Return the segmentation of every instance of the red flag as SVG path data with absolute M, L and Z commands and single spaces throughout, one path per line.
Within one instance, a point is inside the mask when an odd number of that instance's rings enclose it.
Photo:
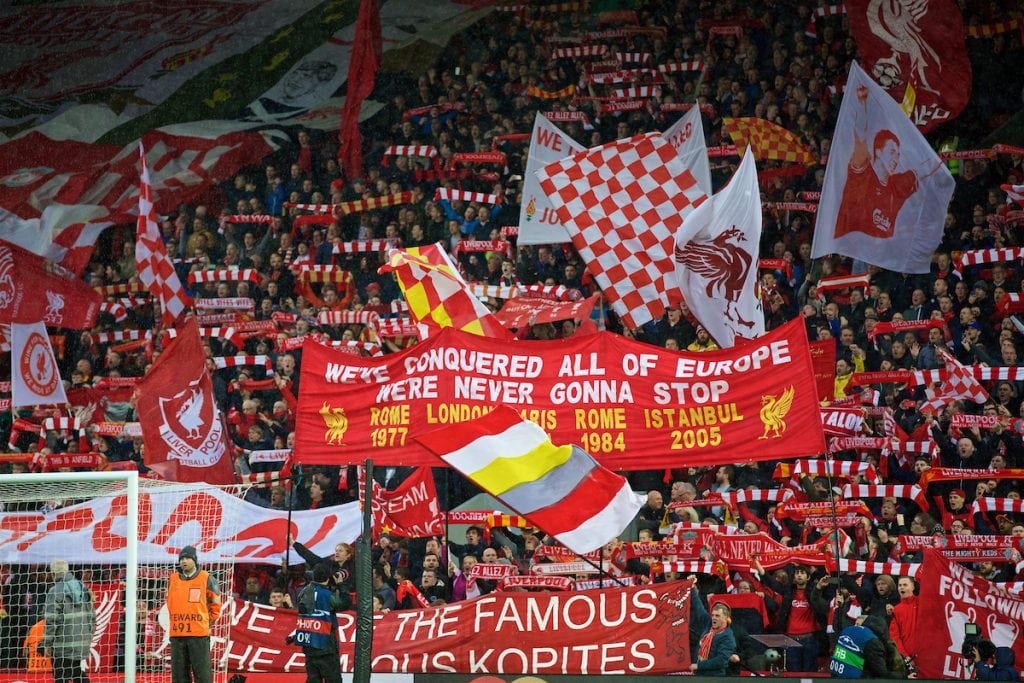
M 138 384 L 137 411 L 142 428 L 145 448 L 144 459 L 147 466 L 168 480 L 183 482 L 205 482 L 215 484 L 235 484 L 229 448 L 221 419 L 213 398 L 212 385 L 195 318 L 189 318 L 152 367 L 144 379 Z
M 925 391 L 929 399 L 921 407 L 922 412 L 936 412 L 942 407 L 960 399 L 969 399 L 980 404 L 988 400 L 989 396 L 982 385 L 971 375 L 970 371 L 961 364 L 951 355 L 945 353 L 944 359 L 948 377 L 940 386 L 938 390 L 929 388 Z
M 412 475 L 393 490 L 386 490 L 374 480 L 371 496 L 371 502 L 373 510 L 373 537 L 376 541 L 382 533 L 400 537 L 421 538 L 444 534 L 443 519 L 431 470 L 426 467 L 418 467 Z M 358 468 L 360 503 L 364 501 L 365 471 L 363 467 Z
M 346 99 L 341 118 L 339 160 L 347 177 L 354 178 L 362 175 L 363 169 L 361 142 L 358 120 L 362 102 L 372 93 L 376 73 L 379 67 L 382 53 L 382 42 L 379 0 L 362 0 L 356 24 L 355 38 L 349 64 Z
M 157 223 L 153 197 L 153 191 L 146 162 L 144 150 L 140 142 L 140 181 L 139 212 L 137 226 L 136 263 L 140 281 L 158 298 L 162 312 L 162 321 L 164 325 L 171 326 L 192 302 L 182 286 L 162 240 Z
M 53 271 L 43 258 L 0 239 L 0 324 L 44 322 L 48 326 L 75 329 L 89 329 L 94 326 L 102 299 L 99 294 L 82 280 Z
M 970 97 L 972 73 L 965 42 L 965 31 L 962 17 L 955 0 L 933 0 L 909 3 L 868 0 L 848 0 L 845 4 L 847 16 L 859 53 L 867 71 L 900 102 L 908 84 L 912 86 L 917 94 L 911 119 L 924 133 L 958 116 Z

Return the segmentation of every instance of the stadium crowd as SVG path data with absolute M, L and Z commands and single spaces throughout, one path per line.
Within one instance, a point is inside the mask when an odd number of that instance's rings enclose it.
M 232 433 L 239 477 L 278 471 L 282 462 L 247 462 L 248 453 L 292 448 L 302 347 L 288 342 L 311 334 L 350 344 L 358 352 L 394 352 L 416 341 L 408 335 L 373 336 L 363 324 L 321 325 L 316 316 L 323 311 L 373 311 L 384 317 L 402 315 L 401 293 L 392 276 L 377 274 L 389 246 L 421 246 L 440 241 L 455 254 L 467 280 L 495 285 L 560 285 L 587 295 L 599 290 L 572 245 L 518 246 L 506 253 L 458 251 L 461 240 L 516 240 L 504 227 L 517 224 L 528 145 L 513 136 L 530 132 L 536 112 L 567 112 L 556 124 L 587 147 L 670 126 L 682 112 L 664 104 L 695 101 L 701 108 L 708 145 L 728 144 L 720 122 L 724 116 L 754 116 L 772 121 L 797 134 L 820 161 L 798 175 L 775 174 L 762 185 L 765 202 L 790 202 L 821 187 L 845 76 L 858 51 L 843 15 L 812 18 L 812 7 L 798 2 L 638 2 L 636 31 L 613 32 L 605 41 L 618 51 L 649 53 L 654 64 L 702 59 L 706 71 L 667 73 L 659 94 L 634 111 L 601 114 L 596 97 L 547 95 L 587 82 L 580 60 L 548 58 L 558 37 L 616 28 L 585 12 L 493 12 L 455 39 L 439 60 L 417 75 L 379 75 L 374 97 L 389 104 L 361 126 L 368 167 L 360 178 L 338 166 L 334 136 L 304 129 L 261 167 L 242 169 L 203 205 L 183 206 L 159 226 L 183 284 L 191 272 L 228 268 L 255 269 L 258 281 L 210 282 L 189 287 L 194 298 L 253 298 L 252 320 L 273 323 L 245 337 L 239 349 L 226 339 L 205 339 L 217 400 Z M 990 470 L 1024 467 L 1024 381 L 989 382 L 990 399 L 981 404 L 957 401 L 933 416 L 920 411 L 926 388 L 889 383 L 854 388 L 852 372 L 943 368 L 945 351 L 965 365 L 1024 366 L 1024 325 L 997 305 L 1004 294 L 1021 292 L 1024 270 L 1018 261 L 957 268 L 957 255 L 964 250 L 1024 246 L 1021 227 L 999 185 L 1024 183 L 1024 159 L 1016 154 L 949 162 L 957 184 L 931 274 L 915 275 L 869 268 L 869 286 L 818 293 L 815 285 L 824 277 L 855 272 L 846 257 L 810 258 L 814 213 L 766 210 L 760 257 L 785 260 L 789 267 L 762 271 L 767 329 L 801 316 L 812 340 L 835 340 L 835 399 L 867 390 L 913 441 L 934 441 L 938 449 L 907 462 L 880 450 L 837 452 L 836 460 L 871 463 L 889 484 L 914 484 L 933 466 Z M 795 639 L 786 663 L 794 671 L 827 670 L 827 656 L 852 613 L 843 604 L 882 620 L 890 673 L 906 676 L 916 615 L 913 578 L 846 574 L 837 582 L 819 568 L 795 565 L 760 572 L 733 577 L 737 593 L 758 595 L 764 610 L 733 609 L 734 667 L 766 669 L 765 648 L 753 635 L 783 633 Z M 103 234 L 88 272 L 91 285 L 109 288 L 109 302 L 126 304 L 123 320 L 106 313 L 95 330 L 65 335 L 60 368 L 82 423 L 134 421 L 132 392 L 106 380 L 142 376 L 155 357 L 153 345 L 112 335 L 123 330 L 160 330 L 151 296 L 137 288 L 133 226 L 116 226 Z M 684 506 L 719 493 L 784 486 L 771 462 L 627 473 L 634 489 L 648 494 L 633 536 L 609 543 L 602 552 L 618 576 L 642 581 L 674 579 L 673 572 L 655 573 L 645 559 L 625 558 L 622 541 L 661 539 L 671 523 L 708 522 L 766 534 L 785 545 L 810 544 L 828 533 L 774 516 L 774 503 Z M 891 497 L 864 499 L 872 514 L 859 517 L 848 557 L 873 561 L 917 561 L 897 543 L 900 535 L 997 534 L 1020 538 L 1013 560 L 970 564 L 976 574 L 995 581 L 1023 580 L 1024 517 L 971 511 L 974 501 L 986 497 L 1021 499 L 1021 481 L 981 477 L 932 483 L 921 500 Z M 468 576 L 475 563 L 509 563 L 525 574 L 538 547 L 552 542 L 539 531 L 473 528 L 461 540 L 381 538 L 374 550 L 374 590 L 379 610 L 413 608 L 417 591 L 432 605 L 495 591 L 496 582 Z M 1022 62 L 1020 36 L 1014 31 L 968 41 L 975 88 L 968 110 L 933 136 L 934 146 L 957 139 L 961 150 L 975 147 L 1020 108 L 1022 71 L 1002 66 Z M 136 467 L 145 473 L 140 436 L 50 434 L 41 449 L 37 434 L 17 427 L 52 414 L 41 408 L 2 418 L 0 437 L 26 456 L 4 464 L 9 473 L 41 468 L 40 454 L 93 450 L 114 467 Z M 356 500 L 354 470 L 307 467 L 298 487 L 282 480 L 248 490 L 248 500 L 277 509 L 313 509 Z M 234 593 L 273 606 L 292 606 L 317 557 L 298 545 L 306 565 L 237 567 Z M 624 329 L 609 309 L 600 310 L 606 329 L 662 347 L 695 351 L 717 348 L 683 303 L 676 301 L 663 318 L 635 330 Z M 7 638 L 20 642 L 38 616 L 41 576 L 14 578 L 35 568 L 7 567 L 1 592 Z M 413 201 L 317 222 L 296 205 L 341 203 L 410 191 Z M 803 476 L 793 490 L 798 500 L 828 501 L 846 484 L 872 484 L 856 473 L 847 477 Z M 238 354 L 264 355 L 272 359 L 272 380 L 248 367 L 216 367 L 213 358 Z M 997 3 L 961 2 L 967 25 L 1009 20 Z M 354 549 L 343 542 L 328 560 L 338 583 L 352 587 Z M 497 205 L 432 199 L 439 185 L 497 195 Z M 437 476 L 442 501 L 450 510 L 477 492 L 471 484 Z M 571 337 L 583 320 L 517 330 L 522 339 Z M 302 265 L 340 265 L 352 275 L 338 282 L 312 282 L 302 277 Z M 456 163 L 455 153 L 504 151 L 508 165 Z M 951 426 L 957 412 L 1003 417 L 991 428 Z M 728 180 L 739 158 L 716 157 L 711 167 L 716 190 Z M 937 320 L 932 328 L 875 334 L 879 323 Z M 439 158 L 384 154 L 390 146 L 435 146 Z M 378 251 L 337 253 L 336 244 L 385 239 Z M 721 575 L 700 574 L 701 596 L 726 592 Z M 887 435 L 880 410 L 865 419 L 864 435 Z M 381 484 L 393 489 L 409 473 L 400 469 L 377 473 Z M 709 30 L 725 24 L 744 27 L 738 36 Z M 759 161 L 762 173 L 783 164 Z

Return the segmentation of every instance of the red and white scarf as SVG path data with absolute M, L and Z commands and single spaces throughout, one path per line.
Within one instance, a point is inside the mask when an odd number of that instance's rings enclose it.
M 709 659 L 711 652 L 712 643 L 715 636 L 723 632 L 727 626 L 724 626 L 720 629 L 716 629 L 712 628 L 701 637 L 698 653 L 698 659 L 703 661 Z

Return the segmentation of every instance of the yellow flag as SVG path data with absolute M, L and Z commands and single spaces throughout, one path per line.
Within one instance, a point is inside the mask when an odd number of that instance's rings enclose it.
M 912 116 L 916 100 L 916 92 L 911 83 L 908 82 L 901 105 L 901 108 L 908 118 Z

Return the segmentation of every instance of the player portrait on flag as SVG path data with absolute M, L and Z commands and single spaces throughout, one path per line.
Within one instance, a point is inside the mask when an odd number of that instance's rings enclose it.
M 867 86 L 859 85 L 856 92 L 856 104 L 854 108 L 855 126 L 853 130 L 854 147 L 848 163 L 847 178 L 836 222 L 835 234 L 837 238 L 853 232 L 860 232 L 882 239 L 892 238 L 897 216 L 905 203 L 918 191 L 918 177 L 927 177 L 942 168 L 942 161 L 926 160 L 931 167 L 918 170 L 901 170 L 900 139 L 892 130 L 885 127 L 873 132 L 868 130 L 868 104 L 869 94 Z
M 928 273 L 932 254 L 941 239 L 945 215 L 954 187 L 954 180 L 939 157 L 893 99 L 857 65 L 853 63 L 848 79 L 823 184 L 813 245 L 812 258 L 837 253 L 898 272 Z

